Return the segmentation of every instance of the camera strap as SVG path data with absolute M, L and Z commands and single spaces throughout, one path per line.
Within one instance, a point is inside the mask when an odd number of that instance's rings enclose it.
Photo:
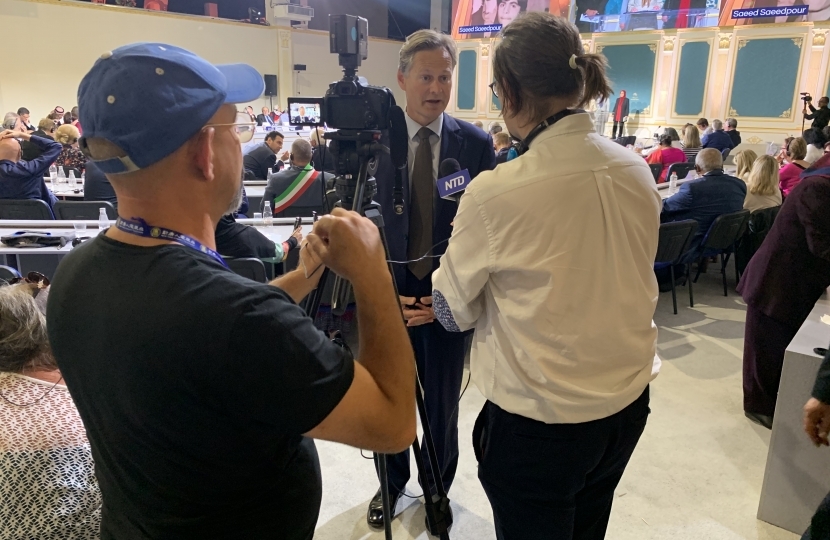
M 532 141 L 545 130 L 560 120 L 570 115 L 585 112 L 580 109 L 565 109 L 547 118 L 535 127 L 523 140 L 519 141 L 517 152 L 519 156 L 520 156 L 527 152 Z

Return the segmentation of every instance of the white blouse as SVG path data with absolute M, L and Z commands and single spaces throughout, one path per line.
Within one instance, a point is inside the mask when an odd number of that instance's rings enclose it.
M 99 538 L 102 498 L 94 472 L 93 460 L 83 424 L 66 387 L 14 374 L 0 373 L 0 540 L 38 539 L 91 540 Z

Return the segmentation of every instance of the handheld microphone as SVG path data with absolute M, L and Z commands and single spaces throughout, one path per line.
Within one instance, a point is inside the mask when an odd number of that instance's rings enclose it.
M 438 179 L 436 182 L 440 197 L 444 199 L 458 201 L 471 180 L 467 169 L 462 170 L 459 162 L 455 159 L 450 158 L 442 161 L 439 167 Z
M 390 124 L 389 134 L 390 142 L 390 155 L 395 171 L 395 181 L 393 195 L 393 207 L 397 215 L 402 215 L 404 210 L 403 187 L 403 177 L 407 166 L 408 154 L 408 133 L 404 111 L 399 106 L 395 105 L 390 110 L 389 116 Z

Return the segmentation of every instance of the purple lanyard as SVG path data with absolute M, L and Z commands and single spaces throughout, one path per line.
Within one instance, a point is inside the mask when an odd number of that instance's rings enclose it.
M 162 227 L 151 226 L 142 219 L 133 217 L 131 221 L 120 217 L 116 220 L 116 227 L 120 230 L 126 233 L 142 237 L 163 240 L 170 240 L 192 248 L 210 256 L 226 268 L 230 268 L 219 253 L 195 239 L 182 233 Z

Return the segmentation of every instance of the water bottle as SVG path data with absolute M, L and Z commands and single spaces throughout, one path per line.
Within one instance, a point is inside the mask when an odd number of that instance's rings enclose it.
M 263 219 L 265 226 L 273 226 L 273 216 L 270 204 L 270 201 L 265 201 L 263 211 Z
M 100 230 L 106 230 L 109 226 L 109 219 L 107 215 L 106 210 L 104 207 L 99 208 L 99 213 L 98 222 Z
M 58 167 L 57 172 L 58 183 L 65 183 L 66 181 L 66 177 L 65 172 L 63 167 Z
M 677 191 L 677 187 L 678 177 L 676 172 L 672 172 L 670 179 L 669 186 L 669 192 L 673 194 Z
M 273 169 L 268 167 L 266 180 L 269 180 L 270 178 L 273 173 Z
M 57 167 L 53 164 L 52 164 L 49 169 L 49 174 L 51 179 L 52 178 L 53 179 L 57 177 Z
M 73 185 L 75 184 L 76 179 L 74 170 L 70 170 L 69 177 L 69 183 Z
M 80 177 L 78 180 L 79 185 L 82 187 L 85 185 L 85 172 L 82 172 Z

